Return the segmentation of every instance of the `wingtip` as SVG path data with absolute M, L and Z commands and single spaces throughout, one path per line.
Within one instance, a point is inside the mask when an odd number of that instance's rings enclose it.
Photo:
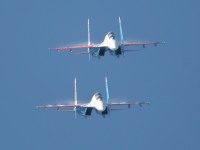
M 148 102 L 143 103 L 149 105 L 152 103 Z

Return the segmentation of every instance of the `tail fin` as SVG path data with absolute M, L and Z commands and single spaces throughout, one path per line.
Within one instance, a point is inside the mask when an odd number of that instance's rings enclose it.
M 109 104 L 109 92 L 108 88 L 107 77 L 105 77 L 106 89 L 106 94 L 107 104 Z
M 122 29 L 121 20 L 119 16 L 119 22 L 120 34 L 120 41 L 122 45 L 124 39 L 123 38 L 123 33 Z
M 74 96 L 75 104 L 77 104 L 77 92 L 76 83 L 76 79 L 75 77 L 74 84 Z
M 88 17 L 88 46 L 90 46 L 91 45 L 90 40 L 90 22 Z M 90 61 L 90 48 L 88 48 L 89 59 Z
M 76 79 L 75 77 L 74 84 L 74 96 L 75 106 L 78 102 L 77 97 L 77 92 L 76 83 Z M 77 115 L 76 105 L 74 108 L 75 116 L 75 120 Z

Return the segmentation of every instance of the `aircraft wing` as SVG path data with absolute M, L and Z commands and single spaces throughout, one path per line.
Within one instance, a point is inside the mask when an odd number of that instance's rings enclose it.
M 84 105 L 85 104 L 60 104 L 56 105 L 50 105 L 40 106 L 36 106 L 36 108 L 48 109 L 49 108 L 58 108 L 71 107 L 76 107 Z
M 128 43 L 123 43 L 124 46 L 141 46 L 145 47 L 147 45 L 153 45 L 157 46 L 159 44 L 165 44 L 165 42 L 126 42 Z
M 142 106 L 144 104 L 150 104 L 150 102 L 110 102 L 109 105 L 112 106 L 126 105 L 128 106 L 133 105 L 137 105 Z
M 58 50 L 56 51 L 64 50 L 68 50 L 72 51 L 74 49 L 84 49 L 97 47 L 97 45 L 83 45 L 79 46 L 69 46 L 57 48 L 49 48 L 52 50 Z

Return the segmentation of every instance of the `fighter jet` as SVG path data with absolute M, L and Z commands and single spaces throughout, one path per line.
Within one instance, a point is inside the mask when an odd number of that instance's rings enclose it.
M 104 118 L 107 114 L 108 116 L 112 110 L 124 110 L 128 108 L 130 108 L 131 105 L 137 105 L 141 106 L 144 104 L 150 104 L 150 102 L 140 102 L 130 101 L 110 102 L 108 86 L 107 77 L 105 77 L 106 93 L 106 101 L 104 100 L 102 95 L 100 92 L 96 92 L 89 103 L 78 103 L 77 94 L 76 82 L 76 78 L 75 77 L 74 84 L 74 104 L 67 104 L 51 105 L 41 106 L 37 106 L 37 108 L 41 108 L 45 109 L 52 108 L 56 108 L 57 111 L 62 112 L 74 112 L 75 116 L 76 119 L 77 115 L 77 114 L 87 117 L 87 116 L 91 116 L 93 110 L 97 112 L 97 114 L 102 115 Z M 126 108 L 117 108 L 114 106 L 129 106 Z M 114 107 L 116 108 L 113 108 Z
M 106 52 L 108 52 L 113 56 L 120 58 L 118 57 L 126 52 L 135 51 L 137 50 L 129 50 L 125 49 L 125 47 L 130 46 L 141 46 L 145 49 L 146 45 L 152 45 L 156 46 L 159 44 L 165 44 L 165 42 L 126 42 L 124 41 L 122 28 L 120 16 L 119 18 L 119 26 L 120 36 L 120 40 L 118 40 L 115 33 L 110 31 L 106 35 L 103 42 L 99 44 L 92 44 L 90 40 L 90 22 L 88 18 L 88 45 L 79 45 L 69 46 L 57 48 L 51 48 L 49 49 L 59 51 L 68 50 L 74 54 L 87 54 L 89 55 L 89 59 L 90 61 L 90 56 L 93 56 L 99 58 L 102 56 L 104 56 Z M 78 50 L 79 49 L 87 49 L 87 51 L 81 51 L 74 52 L 74 50 Z

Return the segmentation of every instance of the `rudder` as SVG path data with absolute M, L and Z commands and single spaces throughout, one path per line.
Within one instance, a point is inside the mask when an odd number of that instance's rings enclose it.
M 122 45 L 123 43 L 123 39 L 124 41 L 122 28 L 121 21 L 120 17 L 119 16 L 119 22 L 120 34 L 120 41 Z

